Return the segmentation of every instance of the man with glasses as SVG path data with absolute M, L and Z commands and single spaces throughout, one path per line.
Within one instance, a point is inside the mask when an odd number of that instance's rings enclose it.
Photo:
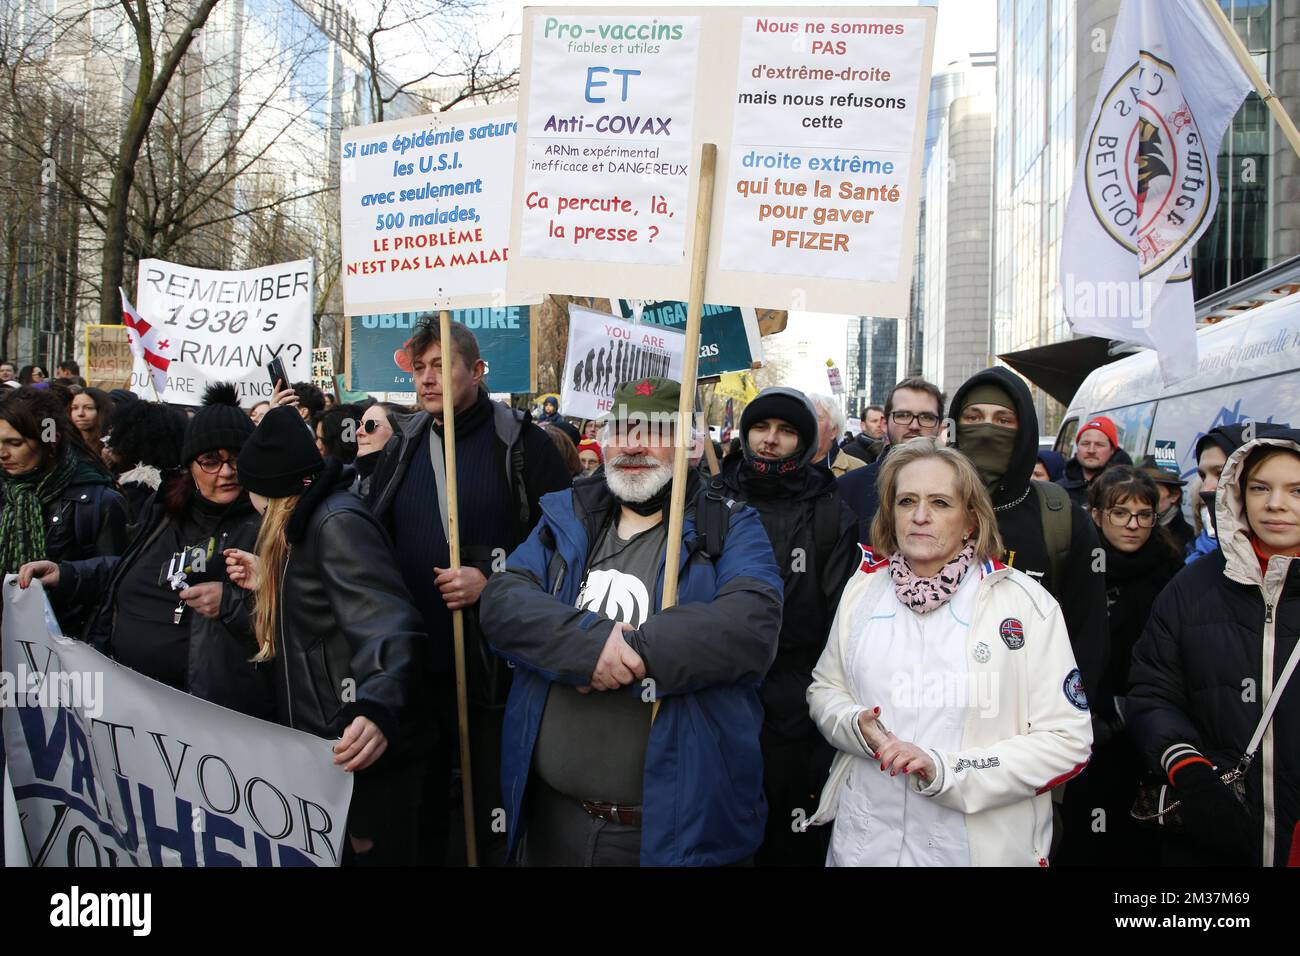
M 759 687 L 777 651 L 782 585 L 767 537 L 755 511 L 731 499 L 701 521 L 700 533 L 722 532 L 722 544 L 696 549 L 700 478 L 688 469 L 677 606 L 660 610 L 680 383 L 653 377 L 626 382 L 614 393 L 611 419 L 603 435 L 605 471 L 542 499 L 543 520 L 483 591 L 481 624 L 494 649 L 516 665 L 504 727 L 501 778 L 510 846 L 528 866 L 719 866 L 752 859 L 765 830 Z M 806 456 L 815 440 L 815 417 L 804 400 L 802 439 Z
M 1075 505 L 1086 509 L 1089 485 L 1105 470 L 1115 465 L 1131 465 L 1132 461 L 1129 455 L 1119 447 L 1118 432 L 1115 423 L 1107 416 L 1095 416 L 1087 421 L 1078 432 L 1075 439 L 1076 455 L 1065 464 L 1065 474 L 1057 483 L 1064 487 Z
M 890 448 L 919 436 L 934 437 L 940 433 L 944 407 L 944 395 L 938 387 L 922 378 L 917 377 L 903 380 L 896 384 L 887 398 L 884 410 L 886 445 L 877 458 L 865 467 L 843 475 L 838 481 L 841 499 L 857 514 L 859 525 L 859 542 L 870 542 L 870 525 L 878 508 L 876 484 L 880 466 Z

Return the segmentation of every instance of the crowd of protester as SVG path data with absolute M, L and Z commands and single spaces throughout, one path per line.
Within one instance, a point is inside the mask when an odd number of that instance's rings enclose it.
M 1001 367 L 975 373 L 950 399 L 924 378 L 901 380 L 852 434 L 836 399 L 770 387 L 745 406 L 730 446 L 705 455 L 706 433 L 678 433 L 679 383 L 655 377 L 620 383 L 607 419 L 572 422 L 551 395 L 534 414 L 491 400 L 475 336 L 457 322 L 445 344 L 436 321 L 422 321 L 408 344 L 417 405 L 341 404 L 308 383 L 279 383 L 272 397 L 242 406 L 233 385 L 211 385 L 193 410 L 86 386 L 75 363 L 61 363 L 56 376 L 0 360 L 0 572 L 43 582 L 62 630 L 149 677 L 240 712 L 334 740 L 334 765 L 357 775 L 344 862 L 362 866 L 458 863 L 464 852 L 451 615 L 463 614 L 476 845 L 482 865 L 1300 865 L 1300 690 L 1284 694 L 1266 725 L 1263 708 L 1295 667 L 1300 608 L 1300 431 L 1250 423 L 1216 428 L 1197 439 L 1194 483 L 1149 455 L 1134 465 L 1115 421 L 1100 415 L 1081 425 L 1070 457 L 1039 449 L 1039 417 L 1024 381 Z M 662 607 L 674 454 L 679 441 L 690 448 L 675 606 Z M 460 568 L 450 567 L 444 408 L 454 406 Z

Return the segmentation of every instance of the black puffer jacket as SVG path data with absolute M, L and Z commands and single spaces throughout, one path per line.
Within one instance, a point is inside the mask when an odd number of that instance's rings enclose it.
M 390 750 L 399 750 L 415 730 L 412 703 L 421 696 L 426 640 L 420 618 L 393 564 L 392 548 L 382 527 L 361 501 L 348 491 L 356 473 L 332 460 L 300 500 L 286 529 L 290 547 L 282 578 L 275 666 L 279 718 L 286 725 L 327 738 L 337 737 L 354 717 L 362 714 L 374 721 L 388 738 Z
M 1167 775 L 1190 757 L 1205 756 L 1223 772 L 1236 767 L 1262 714 L 1262 709 L 1300 636 L 1300 560 L 1273 557 L 1264 576 L 1251 543 L 1239 482 L 1241 463 L 1256 444 L 1278 444 L 1300 452 L 1300 430 L 1277 430 L 1232 453 L 1225 465 L 1215 499 L 1220 549 L 1183 568 L 1159 597 L 1133 655 L 1127 709 L 1128 728 L 1151 768 Z M 1300 821 L 1300 673 L 1288 684 L 1246 779 L 1246 801 L 1260 839 L 1255 862 L 1280 866 L 1299 856 L 1297 826 Z M 1172 862 L 1212 863 L 1229 862 L 1201 843 L 1201 835 L 1192 831 Z
M 1067 461 L 1064 468 L 1064 476 L 1055 482 L 1065 488 L 1072 502 L 1082 508 L 1088 508 L 1088 496 L 1091 480 L 1085 474 L 1083 468 L 1076 455 Z M 1102 470 L 1121 465 L 1133 465 L 1132 458 L 1123 448 L 1117 448 Z M 1100 472 L 1094 478 L 1100 476 Z
M 275 713 L 269 665 L 252 664 L 250 658 L 258 651 L 251 620 L 252 599 L 248 592 L 228 582 L 224 582 L 219 617 L 213 620 L 190 611 L 186 692 L 253 717 L 272 719 Z M 176 524 L 155 493 L 141 511 L 138 531 L 123 555 L 60 563 L 60 583 L 56 592 L 95 608 L 81 638 L 110 657 L 114 656 L 113 637 L 120 588 L 125 577 L 159 536 L 171 532 Z M 219 561 L 225 547 L 253 551 L 261 520 L 244 495 L 224 511 L 214 530 L 214 556 Z
M 746 471 L 743 452 L 737 451 L 725 458 L 719 478 L 730 495 L 754 507 L 771 542 L 784 585 L 783 618 L 777 654 L 760 690 L 765 712 L 765 731 L 791 740 L 818 736 L 809 716 L 806 696 L 813 668 L 821 654 L 844 586 L 862 560 L 855 514 L 840 500 L 835 479 L 826 468 L 805 463 L 796 474 L 800 480 L 791 483 L 792 476 L 764 480 Z
M 1081 508 L 1071 508 L 1070 549 L 1062 564 L 1062 580 L 1055 580 L 1047 550 L 1040 502 L 1031 475 L 1037 459 L 1039 424 L 1029 391 L 1022 380 L 1007 369 L 998 367 L 978 373 L 961 385 L 950 406 L 952 416 L 959 419 L 966 395 L 972 387 L 985 383 L 995 384 L 1011 395 L 1019 421 L 1017 442 L 1002 481 L 991 495 L 1006 552 L 1005 563 L 1032 576 L 1059 602 L 1070 636 L 1072 648 L 1089 697 L 1097 696 L 1108 656 L 1108 631 L 1104 575 L 1093 567 L 1093 557 L 1101 542 L 1092 521 Z M 960 441 L 953 435 L 955 445 L 960 448 Z

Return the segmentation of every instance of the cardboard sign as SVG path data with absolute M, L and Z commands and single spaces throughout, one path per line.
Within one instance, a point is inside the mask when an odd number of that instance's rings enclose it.
M 110 325 L 92 324 L 85 327 L 86 361 L 83 370 L 87 385 L 105 390 L 129 387 L 134 361 L 129 342 L 127 328 L 123 325 Z

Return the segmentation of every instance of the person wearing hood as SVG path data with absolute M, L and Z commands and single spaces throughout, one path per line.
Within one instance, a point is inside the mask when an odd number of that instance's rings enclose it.
M 562 420 L 558 410 L 558 400 L 553 396 L 548 396 L 544 401 L 542 405 L 542 410 L 537 420 L 537 424 L 545 424 L 558 422 Z
M 1195 448 L 1199 485 L 1198 497 L 1199 501 L 1198 515 L 1200 531 L 1189 546 L 1185 563 L 1190 564 L 1202 557 L 1215 552 L 1218 548 L 1215 526 L 1215 497 L 1221 474 L 1229 456 L 1244 443 L 1247 425 L 1243 422 L 1229 425 L 1217 426 L 1198 439 Z M 1256 429 L 1270 427 L 1255 425 Z
M 104 439 L 103 456 L 115 477 L 128 506 L 132 533 L 144 519 L 151 499 L 163 483 L 164 477 L 180 468 L 187 422 L 184 414 L 165 404 L 158 402 L 137 401 L 116 405 L 108 419 L 109 432 Z
M 1188 483 L 1177 474 L 1176 469 L 1163 467 L 1152 454 L 1142 459 L 1137 469 L 1155 482 L 1159 494 L 1158 509 L 1158 523 L 1169 535 L 1180 556 L 1184 558 L 1196 535 L 1195 530 L 1182 513 L 1183 489 Z
M 815 460 L 823 434 L 811 400 L 792 388 L 765 388 L 742 412 L 740 427 L 743 443 L 739 451 L 728 456 L 709 488 L 755 507 L 769 539 L 783 582 L 784 609 L 777 656 L 759 692 L 765 712 L 761 740 L 764 765 L 764 788 L 769 810 L 765 841 L 756 858 L 756 864 L 821 866 L 827 850 L 823 831 L 795 831 L 790 824 L 799 810 L 806 819 L 816 806 L 834 754 L 810 718 L 805 694 L 812 680 L 812 670 L 822 652 L 843 587 L 861 560 L 856 516 L 841 500 L 834 477 Z
M 766 814 L 762 783 L 760 684 L 776 656 L 782 616 L 782 581 L 766 534 L 754 509 L 712 493 L 701 494 L 698 474 L 688 468 L 681 536 L 679 593 L 674 607 L 661 608 L 680 388 L 676 381 L 653 377 L 631 380 L 618 387 L 604 437 L 606 468 L 542 499 L 543 520 L 483 591 L 481 624 L 494 649 L 516 667 L 504 725 L 501 783 L 510 846 L 524 866 L 713 866 L 748 862 L 762 843 Z
M 409 747 L 429 718 L 428 711 L 415 705 L 425 690 L 427 640 L 422 621 L 400 576 L 392 572 L 392 547 L 380 523 L 349 489 L 356 475 L 336 458 L 322 459 L 311 433 L 291 406 L 282 406 L 271 409 L 238 454 L 238 472 L 262 521 L 254 553 L 231 547 L 224 552 L 232 581 L 255 594 L 255 664 L 269 665 L 275 675 L 276 719 L 281 724 L 326 738 L 335 738 L 333 765 L 345 772 L 358 772 L 347 824 L 352 851 L 363 865 L 410 865 L 416 862 L 421 822 L 419 810 L 423 766 Z
M 1092 706 L 1095 733 L 1093 758 L 1087 772 L 1070 786 L 1063 809 L 1067 833 L 1057 862 L 1063 865 L 1148 865 L 1159 848 L 1151 831 L 1138 825 L 1130 815 L 1144 763 L 1124 727 L 1122 699 L 1128 691 L 1128 674 L 1133 648 L 1144 628 L 1155 599 L 1182 566 L 1181 552 L 1166 528 L 1158 524 L 1159 490 L 1147 473 L 1122 465 L 1108 469 L 1091 484 L 1089 492 L 1090 515 L 1102 538 L 1111 651 L 1101 684 L 1101 693 Z M 1105 809 L 1105 827 L 1094 827 L 1096 809 Z
M 1119 445 L 1118 431 L 1114 421 L 1105 416 L 1094 416 L 1081 427 L 1075 437 L 1075 455 L 1065 463 L 1063 476 L 1056 482 L 1066 489 L 1072 502 L 1085 510 L 1088 505 L 1088 488 L 1092 481 L 1108 468 L 1119 464 L 1132 465 L 1131 457 Z
M 1164 861 L 1167 865 L 1300 865 L 1300 690 L 1293 673 L 1300 655 L 1300 488 L 1300 430 L 1277 427 L 1229 453 L 1214 490 L 1219 549 L 1182 570 L 1160 596 L 1134 652 L 1127 701 L 1127 726 L 1148 764 L 1169 785 L 1162 806 L 1178 800 L 1183 830 L 1165 834 Z M 1225 784 L 1220 776 L 1235 769 L 1245 773 L 1239 784 Z
M 55 396 L 25 387 L 0 400 L 0 575 L 15 573 L 31 561 L 46 565 L 120 554 L 127 544 L 127 508 L 95 450 L 89 448 Z M 77 636 L 94 604 L 93 595 L 64 592 L 50 595 L 51 603 L 64 634 Z M 53 422 L 52 436 L 47 426 Z
M 1056 484 L 1032 482 L 1031 476 L 1038 455 L 1038 419 L 1030 394 L 1023 380 L 1006 368 L 996 367 L 975 374 L 954 395 L 950 410 L 956 420 L 955 446 L 973 462 L 991 495 L 1008 564 L 1040 582 L 1060 604 L 1088 696 L 1096 697 L 1109 652 L 1104 575 L 1093 570 L 1093 556 L 1101 546 L 1096 529 L 1084 509 L 1072 507 L 1069 498 Z
M 185 427 L 180 470 L 170 473 L 139 514 L 135 536 L 121 557 L 103 557 L 82 561 L 41 562 L 23 567 L 22 578 L 39 577 L 48 588 L 96 608 L 81 638 L 120 663 L 157 681 L 263 720 L 275 713 L 268 667 L 249 662 L 258 649 L 253 634 L 250 603 L 244 591 L 230 583 L 220 552 L 229 547 L 252 549 L 260 522 L 240 481 L 235 459 L 254 427 L 239 406 L 235 386 L 220 383 L 207 387 L 201 408 Z

